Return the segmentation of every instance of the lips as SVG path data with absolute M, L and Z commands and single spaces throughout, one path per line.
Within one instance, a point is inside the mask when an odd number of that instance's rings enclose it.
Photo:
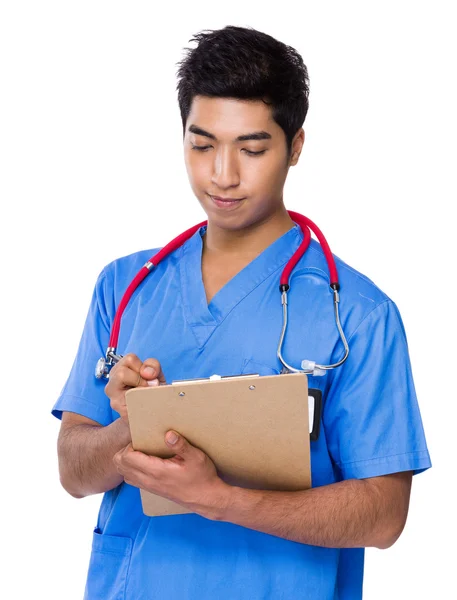
M 230 198 L 225 198 L 214 196 L 210 196 L 215 206 L 219 208 L 228 210 L 233 209 L 240 205 L 245 198 L 236 199 Z
M 218 201 L 225 202 L 233 202 L 240 201 L 244 198 L 226 198 L 215 196 L 211 196 L 213 199 Z

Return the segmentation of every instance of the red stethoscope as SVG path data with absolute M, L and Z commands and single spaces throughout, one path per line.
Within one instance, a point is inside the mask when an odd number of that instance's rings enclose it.
M 300 245 L 288 262 L 283 271 L 280 280 L 281 301 L 283 308 L 283 325 L 277 351 L 277 355 L 283 366 L 282 373 L 305 373 L 309 375 L 324 375 L 326 371 L 341 366 L 346 360 L 349 354 L 349 348 L 339 318 L 339 293 L 340 287 L 335 262 L 329 246 L 324 236 L 320 230 L 310 219 L 296 212 L 287 211 L 292 220 L 300 226 L 304 236 Z M 328 365 L 321 365 L 309 360 L 302 360 L 301 369 L 297 369 L 286 363 L 282 356 L 282 350 L 287 324 L 288 313 L 287 306 L 287 293 L 290 288 L 288 281 L 291 273 L 296 264 L 306 251 L 311 241 L 311 235 L 310 229 L 314 232 L 323 250 L 328 266 L 330 277 L 330 287 L 333 292 L 334 313 L 336 325 L 345 350 L 344 355 L 338 362 Z M 207 221 L 203 221 L 182 233 L 157 252 L 140 270 L 129 285 L 121 300 L 115 315 L 108 346 L 105 356 L 98 360 L 95 371 L 95 377 L 108 379 L 110 370 L 123 356 L 116 354 L 122 315 L 131 297 L 140 284 L 163 259 L 182 245 L 201 227 L 207 225 Z

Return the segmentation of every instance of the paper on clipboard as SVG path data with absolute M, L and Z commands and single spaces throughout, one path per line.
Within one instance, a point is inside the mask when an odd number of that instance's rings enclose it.
M 231 484 L 254 489 L 299 490 L 311 487 L 310 461 L 310 426 L 307 377 L 301 373 L 267 376 L 243 376 L 206 380 L 191 380 L 150 388 L 135 388 L 125 392 L 133 449 L 164 458 L 170 457 L 174 454 L 164 442 L 165 433 L 170 429 L 178 431 L 192 444 L 202 449 L 214 462 L 222 478 Z M 141 495 L 144 513 L 149 516 L 191 513 L 191 511 L 163 497 L 141 490 Z

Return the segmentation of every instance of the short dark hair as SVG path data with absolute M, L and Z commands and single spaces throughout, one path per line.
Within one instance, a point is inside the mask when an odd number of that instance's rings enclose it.
M 288 152 L 290 154 L 293 137 L 304 122 L 308 109 L 309 81 L 307 69 L 300 54 L 293 48 L 266 34 L 253 29 L 229 25 L 219 30 L 204 30 L 194 35 L 189 41 L 198 43 L 196 48 L 187 48 L 187 54 L 184 59 L 178 62 L 178 98 L 184 133 L 193 98 L 197 95 L 241 99 L 260 99 L 272 106 L 272 117 L 285 133 Z

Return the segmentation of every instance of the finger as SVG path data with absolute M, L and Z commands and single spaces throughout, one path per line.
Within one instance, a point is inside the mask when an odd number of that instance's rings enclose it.
M 133 451 L 132 441 L 127 446 L 119 450 L 119 451 L 115 453 L 113 457 L 113 461 L 118 471 L 123 463 L 124 458 L 128 453 Z
M 169 430 L 165 436 L 165 440 L 167 444 L 177 455 L 185 457 L 190 456 L 188 455 L 197 449 L 189 443 L 185 438 L 174 430 Z
M 140 370 L 142 363 L 138 356 L 132 353 L 129 353 L 122 358 L 113 368 L 110 374 L 110 381 L 114 382 L 117 386 L 126 387 L 136 387 L 142 384 L 145 384 L 140 375 Z
M 126 364 L 131 370 L 135 372 L 136 379 L 134 384 L 130 383 L 130 387 L 139 387 L 147 385 L 147 381 L 142 377 L 140 372 L 143 362 L 134 354 L 133 353 L 126 355 L 127 360 Z
M 154 482 L 154 479 L 150 476 L 145 474 L 141 471 L 137 470 L 127 472 L 123 475 L 125 483 L 132 486 L 146 491 L 150 490 L 151 486 L 151 478 Z
M 140 371 L 135 371 L 125 365 L 120 365 L 115 372 L 110 373 L 110 380 L 117 389 L 122 388 L 130 388 L 139 386 L 143 381 L 139 372 Z
M 134 353 L 129 353 L 121 358 L 113 367 L 110 373 L 110 377 L 115 377 L 119 370 L 125 368 L 129 368 L 135 372 L 139 373 L 142 362 L 137 355 L 133 354 Z
M 131 445 L 115 455 L 116 460 L 115 463 L 118 470 L 136 470 L 153 477 L 158 477 L 163 473 L 165 460 L 159 457 L 147 455 L 142 452 L 134 450 Z
M 136 355 L 133 353 L 129 353 L 124 356 L 117 364 L 118 365 L 123 365 L 138 373 L 139 373 L 142 363 L 141 359 Z
M 159 384 L 166 384 L 166 380 L 160 363 L 157 359 L 153 358 L 147 358 L 142 364 L 140 371 L 141 377 L 147 381 L 151 381 L 155 379 L 158 379 Z

